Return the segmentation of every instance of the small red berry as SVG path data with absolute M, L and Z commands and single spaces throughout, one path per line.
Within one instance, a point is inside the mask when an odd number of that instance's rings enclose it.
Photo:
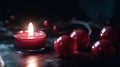
M 58 30 L 57 26 L 53 26 L 53 32 L 57 32 Z
M 43 23 L 44 26 L 46 27 L 50 26 L 50 24 L 46 19 Z
M 15 15 L 11 15 L 10 18 L 11 21 L 14 22 L 16 21 L 16 16 Z

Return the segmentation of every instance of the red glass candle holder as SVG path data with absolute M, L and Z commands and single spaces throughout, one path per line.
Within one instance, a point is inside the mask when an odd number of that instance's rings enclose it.
M 14 46 L 16 49 L 25 50 L 37 50 L 41 49 L 45 47 L 46 39 L 46 34 L 42 31 L 38 32 L 34 32 L 34 36 L 28 36 L 28 33 L 25 33 L 21 32 L 23 33 L 18 33 L 14 35 Z

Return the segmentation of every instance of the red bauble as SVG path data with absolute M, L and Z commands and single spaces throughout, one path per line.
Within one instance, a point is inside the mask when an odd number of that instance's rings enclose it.
M 77 45 L 76 50 L 80 50 L 83 49 L 81 50 L 88 48 L 90 40 L 90 37 L 86 31 L 82 30 L 74 30 L 70 35 L 70 37 L 74 39 L 75 43 L 76 47 Z
M 98 59 L 109 59 L 114 56 L 115 56 L 116 50 L 114 46 L 109 40 L 103 39 L 101 40 L 100 40 L 96 42 L 92 45 L 92 47 L 91 51 L 93 56 Z
M 112 41 L 110 42 L 115 42 L 119 39 L 119 35 L 117 30 L 111 26 L 107 26 L 103 28 L 100 33 L 100 38 L 102 39 L 106 39 Z
M 43 23 L 44 26 L 46 27 L 50 26 L 50 24 L 46 19 Z
M 74 52 L 74 42 L 72 38 L 66 35 L 62 35 L 64 36 L 61 36 L 54 41 L 54 48 L 56 53 L 58 57 L 69 57 L 73 56 Z
M 53 26 L 53 32 L 57 32 L 58 30 L 57 26 Z

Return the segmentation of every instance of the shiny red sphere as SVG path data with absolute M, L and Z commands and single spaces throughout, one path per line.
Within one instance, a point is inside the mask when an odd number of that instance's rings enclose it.
M 66 35 L 62 35 L 64 36 L 61 36 L 54 41 L 54 49 L 58 57 L 69 57 L 73 56 L 74 53 L 74 49 L 75 45 L 74 47 L 74 42 L 72 38 Z
M 93 56 L 97 59 L 109 59 L 114 56 L 115 56 L 116 50 L 113 44 L 109 41 L 105 39 L 101 39 L 103 40 L 100 40 L 94 43 L 92 46 L 91 52 Z
M 84 49 L 88 48 L 90 41 L 90 37 L 86 31 L 82 30 L 74 30 L 70 35 L 70 37 L 74 39 L 75 43 L 76 47 L 77 45 L 76 50 L 78 50 Z
M 103 28 L 100 33 L 100 38 L 102 39 L 106 39 L 112 41 L 110 42 L 115 42 L 119 39 L 119 35 L 117 30 L 111 26 L 107 26 Z
M 50 24 L 46 19 L 43 23 L 44 26 L 46 27 L 50 26 Z

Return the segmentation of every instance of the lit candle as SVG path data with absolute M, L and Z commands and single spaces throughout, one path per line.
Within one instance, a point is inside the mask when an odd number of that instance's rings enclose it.
M 34 32 L 33 24 L 31 22 L 28 27 L 28 32 L 23 32 L 15 34 L 14 37 L 15 38 L 14 41 L 15 39 L 14 44 L 15 48 L 25 50 L 29 50 L 40 49 L 45 47 L 46 35 L 43 31 L 38 32 Z

